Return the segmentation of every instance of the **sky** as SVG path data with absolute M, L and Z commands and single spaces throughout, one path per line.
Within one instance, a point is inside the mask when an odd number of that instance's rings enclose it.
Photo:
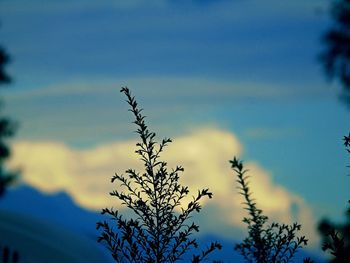
M 228 162 L 235 155 L 245 161 L 250 171 L 252 189 L 259 205 L 273 219 L 290 222 L 297 220 L 302 224 L 313 243 L 318 240 L 314 225 L 325 216 L 341 220 L 348 200 L 348 157 L 341 140 L 349 131 L 349 110 L 339 99 L 340 87 L 326 78 L 317 56 L 324 49 L 320 38 L 331 24 L 328 14 L 328 0 L 297 1 L 259 0 L 177 0 L 79 1 L 1 0 L 0 5 L 0 43 L 12 57 L 7 69 L 14 81 L 1 91 L 5 112 L 19 123 L 18 133 L 11 143 L 13 152 L 9 166 L 21 169 L 20 184 L 28 184 L 45 192 L 66 191 L 82 207 L 97 210 L 110 205 L 121 206 L 107 195 L 113 187 L 109 180 L 116 173 L 132 167 L 143 168 L 133 153 L 137 139 L 125 99 L 119 92 L 121 87 L 128 86 L 144 110 L 150 129 L 156 132 L 160 141 L 164 137 L 171 137 L 174 141 L 163 155 L 170 165 L 182 165 L 186 168 L 181 180 L 195 192 L 199 187 L 209 187 L 214 193 L 214 198 L 204 204 L 205 215 L 202 219 L 204 231 L 226 235 L 236 229 L 244 229 L 241 220 L 244 214 L 234 178 Z M 216 223 L 218 219 L 221 223 L 219 228 Z M 213 217 L 220 213 L 220 219 Z

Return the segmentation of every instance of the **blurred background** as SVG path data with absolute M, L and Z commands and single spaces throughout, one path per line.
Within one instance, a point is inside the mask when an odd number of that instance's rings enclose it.
M 11 154 L 2 169 L 19 172 L 17 179 L 0 199 L 1 217 L 0 230 L 7 239 L 1 241 L 17 249 L 25 262 L 33 260 L 36 242 L 49 249 L 40 255 L 42 262 L 48 262 L 46 257 L 61 253 L 63 258 L 56 262 L 91 262 L 99 261 L 103 248 L 96 243 L 95 223 L 99 218 L 98 212 L 105 207 L 123 207 L 108 194 L 115 186 L 109 182 L 115 172 L 121 173 L 128 168 L 142 169 L 142 164 L 134 154 L 137 137 L 125 99 L 119 91 L 122 86 L 128 86 L 144 111 L 150 129 L 156 132 L 159 140 L 170 136 L 174 141 L 162 155 L 171 166 L 184 165 L 185 171 L 181 179 L 195 194 L 198 188 L 208 187 L 214 192 L 214 198 L 206 202 L 200 215 L 196 219 L 201 228 L 201 241 L 213 236 L 228 245 L 222 253 L 234 254 L 232 245 L 246 235 L 245 225 L 241 221 L 245 214 L 235 179 L 228 162 L 234 155 L 244 160 L 249 170 L 251 187 L 258 204 L 272 220 L 289 223 L 296 221 L 302 224 L 302 231 L 310 240 L 307 252 L 322 259 L 317 225 L 324 216 L 342 223 L 348 200 L 348 157 L 341 140 L 349 131 L 349 109 L 344 100 L 342 83 L 327 78 L 320 55 L 326 49 L 322 38 L 333 23 L 330 13 L 330 1 L 231 0 L 102 0 L 53 1 L 33 0 L 0 0 L 0 44 L 9 59 L 2 68 L 11 81 L 1 84 L 2 115 L 14 120 L 17 127 L 15 135 L 8 143 Z M 18 244 L 19 237 L 26 242 Z

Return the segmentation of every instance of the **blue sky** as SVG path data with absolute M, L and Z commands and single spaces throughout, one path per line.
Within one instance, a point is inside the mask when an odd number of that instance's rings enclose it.
M 14 81 L 8 89 L 1 90 L 6 103 L 5 111 L 19 121 L 20 128 L 14 143 L 15 151 L 31 143 L 39 152 L 44 143 L 51 143 L 50 151 L 54 156 L 56 147 L 63 147 L 62 154 L 83 154 L 116 142 L 121 143 L 135 139 L 124 99 L 119 93 L 120 87 L 126 85 L 133 91 L 145 111 L 151 126 L 160 136 L 189 139 L 201 130 L 210 130 L 209 134 L 229 133 L 238 140 L 241 150 L 233 149 L 232 154 L 239 153 L 244 160 L 253 162 L 264 170 L 275 186 L 279 186 L 303 199 L 316 221 L 325 215 L 341 219 L 348 196 L 348 158 L 340 139 L 349 132 L 349 112 L 339 100 L 339 86 L 326 80 L 317 57 L 322 48 L 321 37 L 330 24 L 327 13 L 328 1 L 322 0 L 307 1 L 247 0 L 198 1 L 144 0 L 120 1 L 38 1 L 2 0 L 0 4 L 0 43 L 11 54 L 12 62 L 7 68 Z M 24 169 L 23 181 L 46 191 L 70 190 L 66 183 L 50 187 L 31 180 Z M 100 176 L 107 181 L 115 171 L 111 170 Z M 82 205 L 90 206 L 82 197 L 76 196 Z M 17 161 L 20 167 L 30 167 Z M 68 163 L 62 161 L 62 167 Z M 232 186 L 232 195 L 236 195 Z

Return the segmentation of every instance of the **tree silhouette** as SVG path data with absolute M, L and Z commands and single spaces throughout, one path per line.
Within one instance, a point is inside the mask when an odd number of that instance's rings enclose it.
M 16 128 L 14 123 L 8 117 L 2 116 L 1 111 L 0 112 L 0 198 L 4 195 L 6 189 L 9 185 L 13 183 L 17 175 L 16 173 L 9 171 L 4 167 L 4 163 L 10 155 L 10 150 L 6 142 L 9 137 L 13 136 Z M 5 51 L 1 46 L 0 48 L 0 85 L 10 83 L 11 79 L 5 70 L 5 66 L 9 61 L 9 57 Z M 19 253 L 15 250 L 11 250 L 6 246 L 0 248 L 0 257 L 3 263 L 15 263 L 19 262 Z M 0 102 L 0 108 L 2 105 L 1 100 Z
M 160 144 L 155 141 L 156 134 L 150 131 L 145 123 L 145 118 L 142 114 L 134 97 L 132 97 L 128 88 L 122 88 L 121 92 L 125 94 L 131 111 L 134 115 L 137 128 L 136 132 L 142 140 L 136 144 L 137 148 L 136 152 L 145 166 L 145 171 L 140 173 L 132 169 L 125 171 L 125 175 L 115 174 L 111 182 L 119 182 L 121 188 L 109 193 L 118 199 L 134 213 L 134 218 L 126 219 L 116 210 L 107 208 L 102 210 L 102 214 L 108 214 L 113 220 L 116 230 L 106 221 L 97 223 L 97 229 L 103 229 L 98 241 L 104 243 L 110 251 L 116 262 L 143 262 L 152 263 L 175 262 L 179 260 L 190 250 L 198 247 L 196 240 L 191 235 L 199 230 L 199 226 L 188 222 L 192 214 L 201 210 L 200 200 L 205 197 L 212 198 L 212 193 L 207 189 L 199 190 L 196 196 L 193 196 L 193 200 L 184 206 L 182 201 L 189 193 L 188 187 L 179 185 L 179 174 L 185 170 L 180 166 L 168 171 L 166 162 L 160 160 L 160 155 L 171 139 L 163 139 Z M 214 242 L 199 254 L 192 256 L 192 262 L 201 262 L 212 252 L 217 249 L 221 249 L 221 244 Z
M 5 246 L 4 247 L 0 249 L 1 261 L 3 263 L 18 263 L 19 261 L 19 255 L 17 251 L 13 251 L 8 248 L 10 247 Z
M 333 26 L 327 31 L 323 37 L 323 41 L 326 47 L 324 51 L 321 55 L 321 60 L 327 75 L 332 79 L 338 79 L 344 88 L 343 95 L 344 100 L 350 105 L 350 0 L 333 0 L 331 10 L 331 15 L 333 22 Z
M 15 172 L 9 171 L 5 168 L 4 164 L 10 155 L 10 149 L 7 143 L 7 139 L 13 136 L 15 132 L 16 128 L 16 124 L 9 118 L 3 115 L 0 107 L 0 196 L 4 194 L 7 187 L 13 183 L 17 175 Z M 9 57 L 2 47 L 0 47 L 0 85 L 9 83 L 11 80 L 5 70 L 5 66 L 9 61 Z M 0 106 L 2 108 L 2 104 L 0 100 Z
M 343 87 L 343 97 L 345 102 L 350 106 L 350 0 L 333 0 L 331 8 L 331 16 L 333 20 L 333 27 L 324 35 L 323 40 L 326 46 L 326 50 L 321 55 L 321 60 L 323 63 L 326 73 L 332 78 L 338 78 Z M 343 224 L 336 224 L 324 218 L 319 224 L 318 228 L 323 240 L 323 244 L 322 249 L 330 253 L 333 257 L 330 262 L 348 262 L 350 255 L 350 209 L 347 210 L 347 221 Z M 347 149 L 348 153 L 350 153 L 350 133 L 348 136 L 344 136 L 344 144 Z
M 248 232 L 248 236 L 240 243 L 235 246 L 235 250 L 241 254 L 246 262 L 269 263 L 286 262 L 290 262 L 297 251 L 300 248 L 307 245 L 307 240 L 304 236 L 296 237 L 296 233 L 301 229 L 301 225 L 297 223 L 291 225 L 281 224 L 274 222 L 268 225 L 268 217 L 264 215 L 262 210 L 258 208 L 252 196 L 249 186 L 247 173 L 242 162 L 235 158 L 230 161 L 231 167 L 237 176 L 237 181 L 239 185 L 240 194 L 244 197 L 244 201 L 245 209 L 248 211 L 249 217 L 244 217 L 243 222 L 247 224 Z M 309 259 L 305 259 L 304 262 L 313 262 Z
M 6 72 L 5 70 L 5 66 L 9 61 L 9 57 L 5 51 L 1 46 L 0 48 L 0 83 L 8 83 L 10 82 L 10 78 Z
M 322 220 L 317 228 L 322 236 L 323 242 L 322 250 L 328 252 L 333 256 L 331 262 L 337 263 L 344 262 L 348 262 L 350 257 L 350 208 L 346 213 L 346 222 L 343 224 L 336 224 L 332 222 L 327 219 Z M 344 136 L 344 144 L 346 148 L 348 153 L 350 153 L 350 133 L 348 136 Z

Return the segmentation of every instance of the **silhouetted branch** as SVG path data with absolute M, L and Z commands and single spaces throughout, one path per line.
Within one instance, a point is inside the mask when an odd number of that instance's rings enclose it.
M 304 236 L 296 237 L 296 233 L 300 230 L 301 226 L 297 222 L 291 225 L 281 224 L 273 222 L 271 225 L 265 226 L 269 217 L 263 215 L 262 210 L 258 208 L 252 196 L 249 186 L 247 173 L 242 162 L 235 158 L 230 161 L 231 167 L 237 176 L 237 181 L 239 185 L 240 194 L 244 197 L 244 209 L 248 210 L 249 217 L 244 217 L 243 222 L 247 224 L 248 232 L 248 237 L 245 238 L 242 243 L 236 245 L 235 248 L 243 257 L 246 262 L 270 263 L 279 262 L 290 262 L 297 251 L 300 248 L 307 245 L 307 240 Z M 310 262 L 308 258 L 305 262 Z
M 122 88 L 121 92 L 125 94 L 131 111 L 135 118 L 136 132 L 141 139 L 136 145 L 136 152 L 144 165 L 145 171 L 141 173 L 131 169 L 126 170 L 124 175 L 116 174 L 112 178 L 112 183 L 118 182 L 120 187 L 109 194 L 120 200 L 122 204 L 133 211 L 134 217 L 130 219 L 125 219 L 114 209 L 103 209 L 101 214 L 108 214 L 116 224 L 114 230 L 107 221 L 97 223 L 97 229 L 103 230 L 97 241 L 104 243 L 110 251 L 116 262 L 175 262 L 179 260 L 189 251 L 198 246 L 196 241 L 192 234 L 199 231 L 198 225 L 188 222 L 192 214 L 201 210 L 200 202 L 204 197 L 212 198 L 212 193 L 207 189 L 200 190 L 186 206 L 181 202 L 189 193 L 188 187 L 179 184 L 179 174 L 185 170 L 180 165 L 168 172 L 167 163 L 160 160 L 160 155 L 171 140 L 165 137 L 159 144 L 155 140 L 156 134 L 150 131 L 145 123 L 145 118 L 142 114 L 135 99 L 131 94 L 128 88 Z M 193 256 L 193 262 L 200 262 L 206 259 L 209 254 L 217 249 L 221 249 L 221 245 L 214 242 L 198 256 Z
M 350 105 L 350 18 L 350 0 L 333 0 L 331 3 L 331 17 L 333 21 L 332 27 L 324 34 L 323 41 L 325 45 L 325 49 L 320 56 L 322 62 L 326 73 L 331 78 L 338 79 L 344 88 L 343 93 L 343 97 L 346 103 Z
M 322 220 L 317 228 L 322 236 L 323 240 L 322 250 L 330 253 L 332 256 L 331 262 L 348 262 L 350 255 L 350 207 L 347 212 L 347 223 L 337 225 L 326 220 Z M 344 139 L 344 144 L 348 153 L 350 153 L 350 133 L 348 136 L 344 136 L 343 141 Z

